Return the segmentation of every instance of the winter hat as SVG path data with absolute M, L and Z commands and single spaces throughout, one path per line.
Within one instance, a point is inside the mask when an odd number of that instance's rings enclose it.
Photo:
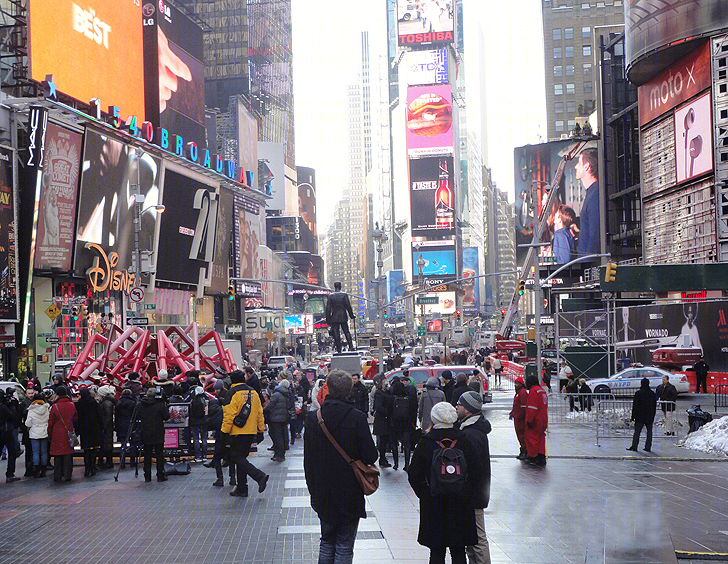
M 283 388 L 288 389 L 290 385 L 289 381 L 286 379 L 282 380 L 281 380 L 278 386 Z
M 474 391 L 468 391 L 461 395 L 458 401 L 458 405 L 462 405 L 464 407 L 470 412 L 476 414 L 481 413 L 482 405 L 482 399 L 478 393 Z
M 443 428 L 452 428 L 454 423 L 458 420 L 456 409 L 448 402 L 439 402 L 432 408 L 430 416 L 434 428 L 438 429 Z
M 158 379 L 161 380 L 166 380 L 168 376 L 168 371 L 164 369 L 160 369 L 158 373 Z
M 131 389 L 127 388 L 125 388 L 124 390 L 123 388 L 121 395 L 124 396 L 132 396 L 132 392 Z
M 114 396 L 116 394 L 116 390 L 113 386 L 109 385 L 104 385 L 98 389 L 98 393 L 102 396 L 110 395 Z
M 196 395 L 200 395 L 204 393 L 204 390 L 202 386 L 196 386 L 194 389 L 194 394 Z
M 225 388 L 225 385 L 223 380 L 221 379 L 217 379 L 214 384 L 213 387 L 214 390 L 221 390 Z
M 514 383 L 520 383 L 520 384 L 525 386 L 525 383 L 523 377 L 519 376 L 514 381 Z
M 425 386 L 429 388 L 434 388 L 432 389 L 439 387 L 439 380 L 435 377 L 429 377 L 427 381 L 425 385 Z

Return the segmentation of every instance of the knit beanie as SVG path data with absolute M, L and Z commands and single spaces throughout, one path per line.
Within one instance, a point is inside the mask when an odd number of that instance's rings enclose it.
M 462 394 L 458 400 L 458 404 L 463 406 L 470 412 L 476 414 L 480 414 L 482 409 L 482 401 L 481 397 L 477 392 L 473 391 L 469 391 Z
M 445 428 L 452 428 L 454 423 L 458 420 L 456 409 L 448 402 L 439 402 L 432 408 L 430 416 L 434 428 L 438 429 Z

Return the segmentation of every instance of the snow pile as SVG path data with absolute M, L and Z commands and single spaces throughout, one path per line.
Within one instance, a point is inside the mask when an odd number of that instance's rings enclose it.
M 700 451 L 708 453 L 716 453 L 728 455 L 728 417 L 721 417 L 706 424 L 696 431 L 688 435 L 685 440 L 678 443 L 686 448 Z

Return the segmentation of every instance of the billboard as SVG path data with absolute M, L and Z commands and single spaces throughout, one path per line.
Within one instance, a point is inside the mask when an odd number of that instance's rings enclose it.
M 285 315 L 285 330 L 286 334 L 292 334 L 296 335 L 305 334 L 313 334 L 314 330 L 314 314 L 295 314 L 293 315 Z
M 201 285 L 210 275 L 210 267 L 213 262 L 217 227 L 219 200 L 218 186 L 202 182 L 202 176 L 189 177 L 190 171 L 165 163 L 163 200 L 165 210 L 161 217 L 157 259 L 157 269 L 156 280 L 194 285 Z
M 221 187 L 219 197 L 219 205 L 217 223 L 217 236 L 215 239 L 215 246 L 213 263 L 211 269 L 211 275 L 209 287 L 209 291 L 214 294 L 225 294 L 229 285 L 229 268 L 230 250 L 234 221 L 233 191 L 227 188 Z
M 707 91 L 704 95 L 677 109 L 674 115 L 674 120 L 676 159 L 676 175 L 678 183 L 688 180 L 705 173 L 713 170 L 712 120 L 711 95 Z
M 405 46 L 416 47 L 422 45 L 445 45 L 449 43 L 453 43 L 455 39 L 456 3 L 450 0 L 397 0 L 397 13 L 399 46 Z
M 266 142 L 258 142 L 258 189 L 262 192 L 273 197 L 266 204 L 266 208 L 270 210 L 285 210 L 285 204 L 284 152 L 284 147 L 283 143 Z
M 298 195 L 298 211 L 299 215 L 307 225 L 315 237 L 317 236 L 316 197 L 315 170 L 311 168 L 298 166 L 297 169 Z
M 406 142 L 409 157 L 416 157 L 429 155 L 448 154 L 453 153 L 453 122 L 452 93 L 450 84 L 410 87 L 407 90 L 406 127 Z
M 628 68 L 640 57 L 655 50 L 680 41 L 723 29 L 728 27 L 728 4 L 722 0 L 632 0 L 625 3 L 625 47 L 626 63 Z
M 241 193 L 236 193 L 234 197 L 234 206 L 232 230 L 233 238 L 233 271 L 236 277 L 252 280 L 261 278 L 261 269 L 259 253 L 260 246 L 265 244 L 265 217 L 261 214 L 260 203 Z M 243 291 L 243 286 L 239 282 L 236 287 L 239 292 Z M 260 286 L 260 282 L 251 284 Z
M 404 274 L 403 270 L 391 270 L 386 273 L 387 283 L 387 303 L 390 303 L 396 300 L 399 300 L 394 304 L 388 307 L 388 314 L 393 318 L 405 318 L 405 300 L 400 300 L 404 293 L 405 288 L 404 279 Z
M 34 267 L 38 269 L 59 269 L 63 271 L 70 271 L 71 267 L 79 176 L 81 155 L 83 147 L 82 135 L 49 123 L 46 132 L 46 141 L 39 209 L 36 251 L 34 257 Z
M 145 198 L 143 206 L 145 210 L 141 217 L 140 250 L 152 251 L 157 212 L 153 207 L 160 203 L 160 177 L 161 161 L 150 154 L 133 148 L 112 138 L 87 128 L 86 130 L 79 196 L 74 267 L 78 273 L 84 273 L 92 264 L 96 253 L 85 247 L 87 243 L 97 243 L 108 256 L 115 251 L 119 256 L 116 270 L 127 270 L 133 265 L 134 235 L 134 201 L 133 186 L 139 184 L 141 193 Z
M 479 280 L 475 278 L 479 275 L 479 260 L 477 247 L 465 247 L 462 252 L 462 278 L 466 279 L 463 284 L 464 294 L 461 301 L 462 307 L 467 311 L 477 311 L 480 307 L 479 284 Z
M 406 54 L 406 62 L 404 65 L 406 81 L 409 86 L 440 84 L 448 84 L 448 53 L 446 49 L 439 49 L 437 50 L 413 51 Z
M 416 312 L 420 312 L 423 306 L 425 315 L 436 314 L 446 315 L 447 314 L 453 314 L 456 310 L 455 291 L 450 292 L 426 293 L 421 295 L 427 298 L 437 298 L 437 303 L 421 305 L 416 305 Z
M 424 277 L 435 277 L 450 280 L 456 278 L 457 271 L 455 245 L 454 241 L 443 241 L 441 242 L 431 241 L 424 243 L 413 243 L 412 250 L 413 280 L 416 280 L 419 274 L 419 269 L 418 260 L 423 259 L 422 272 Z
M 205 99 L 202 28 L 168 2 L 160 1 L 146 1 L 143 6 L 144 82 L 146 117 L 155 127 L 162 127 L 181 136 L 185 142 L 195 142 L 200 150 L 207 147 L 205 123 Z
M 30 77 L 40 83 L 50 74 L 59 91 L 85 103 L 96 97 L 108 105 L 118 106 L 123 120 L 129 115 L 136 115 L 140 120 L 145 115 L 142 40 L 142 10 L 140 0 L 86 0 L 80 3 L 69 0 L 29 0 L 29 55 Z
M 17 198 L 13 171 L 15 156 L 15 150 L 0 145 L 0 225 L 4 226 L 0 231 L 0 322 L 14 322 L 19 320 L 18 294 L 19 295 L 17 268 L 17 261 L 16 230 L 17 222 L 15 205 Z
M 237 102 L 238 147 L 238 164 L 244 170 L 257 175 L 258 165 L 258 124 L 256 119 L 246 107 L 242 101 L 238 97 Z M 254 179 L 252 188 L 258 188 Z
M 567 162 L 550 210 L 543 210 L 548 194 L 547 189 L 550 185 L 561 159 L 575 148 L 577 142 L 566 140 L 525 146 L 514 149 L 515 179 L 515 206 L 517 261 L 522 264 L 527 252 L 523 245 L 532 243 L 534 218 L 533 209 L 537 206 L 540 214 L 547 213 L 548 221 L 542 232 L 541 242 L 551 243 L 550 247 L 540 247 L 540 264 L 564 264 L 577 257 L 599 253 L 601 248 L 600 203 L 596 141 L 589 142 L 580 149 L 580 154 Z
M 454 233 L 454 203 L 455 199 L 454 188 L 454 160 L 452 156 L 444 157 L 429 157 L 409 160 L 411 227 L 413 237 L 451 237 Z

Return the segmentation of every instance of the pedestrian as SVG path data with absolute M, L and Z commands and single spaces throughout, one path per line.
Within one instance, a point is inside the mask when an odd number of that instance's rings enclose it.
M 130 432 L 133 429 L 132 422 L 134 411 L 137 402 L 134 398 L 131 388 L 124 388 L 116 408 L 115 417 L 115 422 L 116 440 L 123 445 L 129 440 L 123 452 L 123 457 L 120 453 L 120 469 L 126 468 L 125 460 L 128 451 L 131 460 L 137 460 L 139 444 L 133 442 Z
M 439 389 L 439 383 L 438 379 L 434 377 L 430 377 L 425 384 L 424 389 L 419 398 L 418 417 L 423 432 L 427 432 L 431 425 L 430 413 L 435 404 L 446 401 L 443 391 Z
M 677 391 L 675 386 L 669 382 L 669 375 L 662 375 L 662 383 L 657 387 L 656 392 L 657 399 L 661 402 L 661 406 L 665 419 L 666 435 L 671 436 L 675 436 L 674 427 L 674 415 L 676 407 L 675 403 L 677 399 Z
M 579 392 L 579 385 L 573 373 L 569 373 L 567 377 L 567 383 L 564 387 L 562 391 L 567 394 L 568 399 L 570 408 L 570 412 L 579 411 L 578 405 L 576 404 Z
M 373 433 L 377 438 L 377 448 L 379 452 L 379 465 L 383 468 L 387 468 L 391 466 L 386 457 L 386 453 L 389 445 L 389 421 L 392 397 L 386 386 L 386 381 L 383 375 L 379 374 L 373 378 L 375 388 L 372 413 L 374 417 L 373 426 Z
M 307 381 L 306 377 L 302 375 L 302 371 L 294 371 L 293 380 L 289 389 L 293 400 L 293 409 L 291 413 L 291 417 L 289 422 L 290 432 L 290 442 L 292 446 L 296 439 L 300 439 L 305 413 L 304 407 L 306 390 L 302 384 L 303 381 Z M 366 395 L 366 388 L 364 388 L 366 405 L 368 405 L 368 399 Z
M 454 406 L 456 406 L 461 395 L 466 392 L 471 390 L 470 389 L 467 382 L 468 378 L 467 374 L 463 372 L 459 372 L 455 378 L 455 386 L 453 389 L 452 394 L 450 399 L 450 403 Z
M 631 420 L 635 422 L 635 429 L 631 446 L 626 450 L 637 451 L 642 428 L 646 427 L 646 439 L 643 451 L 651 452 L 652 434 L 654 420 L 656 412 L 657 397 L 654 391 L 650 390 L 650 380 L 645 376 L 641 381 L 641 387 L 635 394 L 633 401 Z
M 366 414 L 368 413 L 368 393 L 365 385 L 361 382 L 359 374 L 355 373 L 351 375 L 353 384 L 352 387 L 350 401 L 358 410 Z
M 28 430 L 31 447 L 34 472 L 34 477 L 38 478 L 42 478 L 46 476 L 46 468 L 49 459 L 48 452 L 48 429 L 49 411 L 50 407 L 39 395 L 39 399 L 35 399 L 28 408 L 26 417 L 24 423 Z
M 33 463 L 32 447 L 28 428 L 25 423 L 29 408 L 35 398 L 37 392 L 34 387 L 27 387 L 23 396 L 20 400 L 19 404 L 20 428 L 22 436 L 22 443 L 25 455 L 25 470 L 24 477 L 28 477 L 35 476 L 36 472 Z
M 265 430 L 265 422 L 259 394 L 244 382 L 245 377 L 242 371 L 236 370 L 229 374 L 232 384 L 228 394 L 230 401 L 223 408 L 223 420 L 220 432 L 230 434 L 230 458 L 231 464 L 235 464 L 237 472 L 236 487 L 229 495 L 236 497 L 248 497 L 247 477 L 249 476 L 259 484 L 258 492 L 263 494 L 270 476 L 254 466 L 248 459 L 251 447 L 257 436 Z M 249 414 L 242 427 L 235 424 L 235 419 L 248 402 L 250 403 Z
M 208 399 L 202 386 L 195 386 L 194 393 L 190 406 L 190 426 L 195 456 L 194 462 L 204 462 L 207 457 L 208 429 L 207 425 L 208 407 Z
M 489 545 L 485 529 L 484 510 L 488 506 L 490 494 L 491 473 L 488 434 L 492 431 L 492 426 L 482 413 L 482 396 L 476 392 L 470 391 L 462 394 L 456 407 L 461 430 L 473 448 L 475 460 L 474 465 L 468 467 L 468 475 L 470 494 L 470 502 L 474 509 L 478 540 L 476 544 L 467 546 L 466 550 L 470 564 L 490 564 L 490 558 Z
M 455 382 L 453 378 L 451 370 L 444 370 L 441 375 L 443 382 L 442 390 L 445 395 L 446 401 L 451 402 L 453 390 L 455 387 Z
M 158 395 L 156 388 L 149 388 L 141 399 L 138 410 L 143 448 L 144 462 L 143 466 L 145 482 L 151 482 L 152 456 L 156 458 L 156 475 L 158 483 L 168 480 L 164 467 L 165 461 L 163 448 L 164 438 L 164 421 L 168 420 L 170 416 L 168 407 L 162 393 Z
M 474 508 L 471 502 L 471 494 L 466 484 L 468 468 L 477 466 L 473 447 L 463 432 L 453 427 L 457 419 L 457 411 L 449 402 L 441 402 L 432 407 L 431 416 L 433 426 L 420 440 L 414 451 L 408 475 L 409 483 L 419 500 L 420 516 L 418 543 L 430 548 L 430 564 L 444 564 L 446 551 L 449 547 L 452 564 L 466 564 L 466 546 L 478 545 L 478 538 Z M 451 463 L 444 467 L 452 467 L 454 471 L 450 475 L 458 478 L 448 489 L 450 493 L 443 493 L 444 487 L 438 488 L 439 482 L 433 481 L 433 474 L 438 477 L 437 466 L 443 464 L 446 448 L 451 453 L 450 460 L 458 465 Z
M 528 395 L 526 415 L 526 428 L 525 435 L 527 451 L 527 461 L 531 464 L 542 466 L 546 466 L 546 457 L 545 434 L 548 423 L 548 393 L 539 383 L 536 375 L 529 375 L 526 379 L 526 386 L 528 390 Z
M 269 432 L 273 445 L 273 455 L 272 460 L 276 462 L 281 462 L 285 460 L 285 433 L 289 415 L 288 409 L 289 393 L 289 381 L 284 379 L 279 382 L 269 400 L 263 411 L 269 427 Z
M 67 387 L 60 385 L 55 388 L 56 400 L 49 411 L 48 430 L 48 436 L 50 440 L 50 455 L 54 457 L 54 482 L 71 481 L 72 477 L 74 447 L 70 444 L 69 434 L 74 428 L 74 424 L 78 419 L 77 409 L 68 394 Z
M 99 468 L 104 469 L 113 469 L 114 425 L 114 414 L 117 403 L 115 396 L 116 390 L 112 385 L 106 385 L 99 388 L 99 392 L 101 399 L 99 404 L 100 408 L 102 425 L 102 432 L 99 459 Z
M 77 427 L 80 437 L 81 448 L 83 449 L 84 461 L 84 477 L 91 477 L 97 474 L 97 467 L 96 462 L 100 450 L 102 437 L 102 421 L 101 410 L 99 405 L 92 395 L 89 388 L 83 387 L 80 391 L 80 397 L 76 404 L 76 408 L 78 415 L 78 420 Z
M 408 471 L 411 451 L 411 432 L 413 428 L 412 420 L 413 406 L 416 406 L 416 400 L 407 394 L 404 383 L 396 379 L 391 386 L 391 397 L 389 418 L 389 442 L 393 456 L 393 470 L 398 470 L 399 464 L 399 445 L 402 444 L 404 455 L 404 471 Z
M 495 375 L 495 378 L 498 386 L 501 386 L 502 364 L 500 359 L 497 355 L 494 359 L 492 364 Z
M 591 410 L 593 403 L 591 394 L 592 390 L 587 383 L 585 378 L 579 378 L 579 386 L 578 390 L 580 407 L 582 411 L 587 411 L 591 412 Z
M 703 393 L 707 393 L 707 378 L 710 368 L 702 355 L 699 360 L 693 367 L 696 375 L 696 393 L 700 393 L 701 385 L 703 389 Z
M 519 455 L 516 458 L 524 461 L 527 457 L 527 451 L 525 434 L 526 432 L 526 413 L 528 401 L 528 391 L 526 390 L 523 377 L 518 376 L 514 381 L 515 391 L 512 410 L 509 415 L 509 419 L 513 420 L 516 434 L 520 447 Z
M 346 461 L 323 431 L 318 419 L 319 414 L 329 433 L 352 460 L 359 460 L 366 464 L 374 464 L 377 459 L 377 450 L 369 430 L 366 415 L 346 401 L 351 392 L 352 380 L 344 371 L 334 369 L 327 377 L 328 395 L 319 412 L 311 412 L 306 416 L 304 438 L 304 469 L 306 481 L 311 498 L 311 506 L 318 516 L 321 528 L 321 534 L 318 564 L 352 564 L 354 544 L 360 519 L 366 517 L 363 491 L 350 464 Z
M 17 430 L 20 415 L 19 404 L 14 397 L 15 389 L 11 387 L 6 389 L 5 393 L 0 393 L 0 445 L 7 450 L 7 459 L 6 482 L 13 482 L 21 479 L 15 475 L 16 460 L 18 456 L 17 437 Z

